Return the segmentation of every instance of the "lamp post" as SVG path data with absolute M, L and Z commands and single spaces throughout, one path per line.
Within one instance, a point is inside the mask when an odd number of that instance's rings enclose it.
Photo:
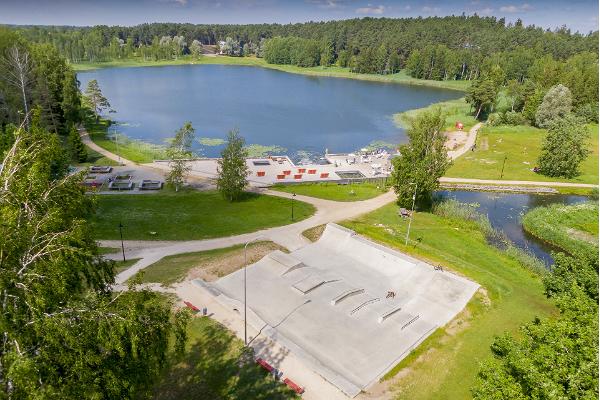
M 121 220 L 118 227 L 120 227 L 119 228 L 121 243 L 123 259 L 124 263 L 126 261 L 124 247 L 122 231 L 123 226 Z
M 412 199 L 413 200 L 412 205 L 411 213 L 409 223 L 405 240 L 405 246 L 406 244 L 407 246 L 409 237 L 411 225 L 413 217 L 414 210 L 416 197 L 417 185 L 416 183 L 409 183 L 409 185 L 413 185 L 416 187 L 415 188 Z
M 244 343 L 247 348 L 248 343 L 247 338 L 247 275 L 246 271 L 247 265 L 247 249 L 248 245 L 260 239 L 265 237 L 261 235 L 254 238 L 249 241 L 245 244 L 244 251 Z
M 291 206 L 291 218 L 293 222 L 294 220 L 294 199 L 296 196 L 296 194 L 294 193 L 292 193 Z
M 117 134 L 116 128 L 113 128 L 113 135 L 115 140 L 116 146 L 116 150 L 118 157 L 118 164 L 121 165 L 121 159 L 119 149 L 118 132 Z

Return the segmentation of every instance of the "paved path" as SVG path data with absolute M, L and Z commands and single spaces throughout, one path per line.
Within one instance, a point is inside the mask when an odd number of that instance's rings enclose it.
M 128 269 L 120 273 L 115 279 L 118 284 L 122 283 L 142 269 L 168 255 L 222 248 L 245 243 L 255 238 L 260 238 L 272 241 L 291 250 L 295 250 L 308 243 L 307 239 L 300 234 L 305 230 L 323 224 L 348 219 L 374 210 L 394 201 L 397 197 L 390 191 L 372 199 L 354 202 L 338 202 L 297 195 L 294 199 L 315 205 L 317 212 L 311 217 L 296 223 L 262 230 L 250 233 L 227 237 L 203 240 L 179 241 L 168 242 L 142 241 L 124 241 L 127 248 L 126 254 L 128 259 L 141 258 L 138 262 Z M 288 193 L 266 190 L 261 193 L 292 199 L 292 195 Z M 120 240 L 105 240 L 100 242 L 102 246 L 120 248 Z M 118 260 L 119 256 L 116 254 L 110 257 Z
M 470 150 L 473 146 L 475 144 L 478 131 L 483 124 L 482 123 L 478 123 L 471 128 L 464 144 L 461 148 L 453 151 L 448 151 L 448 155 L 453 161 Z
M 83 143 L 95 151 L 112 160 L 121 163 L 121 165 L 132 166 L 137 165 L 132 161 L 128 160 L 113 153 L 105 149 L 93 142 L 88 133 L 85 129 L 80 127 L 79 129 L 79 133 Z

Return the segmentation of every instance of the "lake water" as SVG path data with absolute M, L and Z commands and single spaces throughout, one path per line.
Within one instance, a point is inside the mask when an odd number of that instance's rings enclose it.
M 455 191 L 443 191 L 438 193 L 445 197 L 454 198 L 461 203 L 479 203 L 478 211 L 488 216 L 491 224 L 494 228 L 503 231 L 511 241 L 521 248 L 529 250 L 548 265 L 554 263 L 550 253 L 556 250 L 547 244 L 527 233 L 523 228 L 521 222 L 522 216 L 531 209 L 556 203 L 565 204 L 575 204 L 590 200 L 587 196 L 569 195 L 559 195 L 520 194 L 487 192 Z
M 460 92 L 434 88 L 387 83 L 379 83 L 337 78 L 313 77 L 254 67 L 217 65 L 187 65 L 181 66 L 102 69 L 78 74 L 83 89 L 91 79 L 97 79 L 103 92 L 117 113 L 110 116 L 120 124 L 118 131 L 130 137 L 160 145 L 188 120 L 193 122 L 197 138 L 225 138 L 228 131 L 237 126 L 247 143 L 280 147 L 291 155 L 307 152 L 323 154 L 326 148 L 331 152 L 352 152 L 379 140 L 394 144 L 406 141 L 403 129 L 396 126 L 391 118 L 394 113 L 422 107 L 437 102 L 462 97 Z M 203 146 L 196 144 L 205 156 L 219 156 L 221 146 Z

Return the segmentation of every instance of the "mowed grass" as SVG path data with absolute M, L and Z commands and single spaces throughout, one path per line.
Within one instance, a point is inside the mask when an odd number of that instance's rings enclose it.
M 348 185 L 341 185 L 337 183 L 311 183 L 291 185 L 275 185 L 270 188 L 279 192 L 293 193 L 328 200 L 348 202 L 370 199 L 387 192 L 383 181 L 380 183 L 373 183 L 369 182 L 346 184 Z
M 314 67 L 301 67 L 290 65 L 269 64 L 262 58 L 251 57 L 205 56 L 197 57 L 185 56 L 175 60 L 147 61 L 137 58 L 94 63 L 80 63 L 71 65 L 77 71 L 87 71 L 100 68 L 121 67 L 144 67 L 178 65 L 198 65 L 207 64 L 230 65 L 238 65 L 260 67 L 278 70 L 285 72 L 314 76 L 319 76 L 354 79 L 388 83 L 394 83 L 433 87 L 461 91 L 466 91 L 471 82 L 456 80 L 438 81 L 413 78 L 404 70 L 394 74 L 383 75 L 375 74 L 361 74 L 351 72 L 349 68 L 334 66 L 324 67 L 320 66 Z
M 524 215 L 522 221 L 524 229 L 531 234 L 572 254 L 580 252 L 592 252 L 597 253 L 598 245 L 598 202 L 588 202 L 575 205 L 568 205 L 556 204 L 544 207 L 535 208 Z
M 117 162 L 109 158 L 104 156 L 96 151 L 86 146 L 87 152 L 88 153 L 86 161 L 83 163 L 76 164 L 79 166 L 90 166 L 94 165 L 103 166 L 117 166 L 118 164 Z
M 496 336 L 505 332 L 518 333 L 519 326 L 532 320 L 537 316 L 544 317 L 554 312 L 554 307 L 543 295 L 543 288 L 539 277 L 527 270 L 511 257 L 486 243 L 485 235 L 471 222 L 444 218 L 428 213 L 416 213 L 411 228 L 411 240 L 408 247 L 403 244 L 408 221 L 397 217 L 397 205 L 388 205 L 356 219 L 344 222 L 343 225 L 382 244 L 395 248 L 436 265 L 440 265 L 479 283 L 483 288 L 470 302 L 464 311 L 447 326 L 440 328 L 394 369 L 386 378 L 393 378 L 391 385 L 396 399 L 461 399 L 470 398 L 470 388 L 474 385 L 480 362 L 491 357 L 490 346 Z
M 128 160 L 138 163 L 149 163 L 156 159 L 165 159 L 164 147 L 147 143 L 137 140 L 133 140 L 128 138 L 123 135 L 119 135 L 119 141 L 117 149 L 117 142 L 108 135 L 108 129 L 110 125 L 109 120 L 101 119 L 97 123 L 92 116 L 87 116 L 85 122 L 85 127 L 92 141 L 101 147 Z M 111 161 L 115 164 L 97 164 L 100 165 L 115 165 L 118 163 Z M 92 165 L 96 162 L 90 162 Z
M 164 400 L 179 400 L 183 399 L 198 400 L 231 399 L 248 400 L 261 399 L 276 400 L 293 399 L 298 398 L 293 392 L 280 382 L 274 380 L 273 377 L 253 362 L 248 364 L 240 365 L 239 358 L 243 350 L 243 342 L 235 337 L 232 333 L 217 322 L 207 317 L 194 317 L 187 328 L 188 338 L 185 352 L 182 358 L 177 358 L 172 352 L 168 360 L 168 367 L 152 390 L 152 398 Z M 283 355 L 273 354 L 274 360 Z
M 444 115 L 446 116 L 445 123 L 445 130 L 450 131 L 456 130 L 455 126 L 456 122 L 462 122 L 464 126 L 463 130 L 467 131 L 472 127 L 478 123 L 472 114 L 471 106 L 465 101 L 465 97 L 460 99 L 452 100 L 436 103 L 426 107 L 417 109 L 409 110 L 399 113 L 393 115 L 394 121 L 398 126 L 405 127 L 410 126 L 410 121 L 422 112 L 435 110 L 439 107 Z
M 581 175 L 572 179 L 546 177 L 531 171 L 536 165 L 547 131 L 528 126 L 500 126 L 496 127 L 484 126 L 478 133 L 476 151 L 467 153 L 455 161 L 446 174 L 449 177 L 472 178 L 478 179 L 542 181 L 557 181 L 579 183 L 598 184 L 598 124 L 589 125 L 590 136 L 588 141 L 589 155 L 580 166 Z M 506 160 L 503 174 L 501 169 L 506 156 Z
M 284 198 L 248 193 L 243 200 L 235 202 L 225 201 L 217 191 L 201 191 L 188 190 L 177 193 L 169 191 L 153 194 L 121 194 L 97 196 L 97 210 L 91 221 L 96 239 L 119 239 L 119 222 L 124 225 L 123 234 L 124 240 L 187 240 L 212 238 L 228 236 L 251 232 L 266 228 L 292 223 L 291 216 L 291 201 Z M 294 223 L 312 215 L 315 210 L 312 205 L 298 201 L 294 201 Z
M 244 266 L 244 244 L 229 247 L 197 252 L 179 254 L 165 257 L 145 268 L 141 279 L 141 283 L 161 283 L 167 285 L 178 282 L 184 279 L 192 269 L 196 269 L 199 277 L 206 281 L 212 281 L 236 271 Z M 255 263 L 267 254 L 275 250 L 284 250 L 273 242 L 255 242 L 247 247 L 247 259 L 248 265 Z

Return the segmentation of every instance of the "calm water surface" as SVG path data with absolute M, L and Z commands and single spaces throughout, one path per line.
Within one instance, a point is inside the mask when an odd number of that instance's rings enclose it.
M 560 195 L 516 194 L 488 192 L 454 191 L 443 191 L 438 193 L 445 197 L 453 198 L 463 203 L 479 203 L 478 211 L 487 215 L 493 227 L 504 232 L 518 247 L 529 250 L 548 265 L 552 264 L 553 260 L 550 254 L 553 248 L 525 232 L 521 223 L 522 216 L 531 209 L 556 203 L 565 204 L 575 204 L 590 200 L 587 196 L 567 195 Z
M 119 131 L 130 137 L 162 145 L 186 120 L 192 121 L 198 137 L 225 138 L 227 131 L 237 126 L 248 144 L 275 145 L 285 148 L 290 155 L 302 150 L 323 154 L 326 148 L 331 152 L 350 152 L 361 148 L 376 140 L 381 140 L 395 144 L 405 141 L 404 131 L 393 123 L 392 114 L 463 96 L 461 92 L 432 88 L 387 83 L 378 83 L 339 78 L 313 77 L 254 67 L 213 65 L 188 65 L 182 66 L 104 69 L 77 74 L 84 89 L 90 79 L 97 79 L 104 93 L 117 113 L 111 116 L 120 123 Z M 222 148 L 203 146 L 202 150 L 205 156 L 217 156 Z

